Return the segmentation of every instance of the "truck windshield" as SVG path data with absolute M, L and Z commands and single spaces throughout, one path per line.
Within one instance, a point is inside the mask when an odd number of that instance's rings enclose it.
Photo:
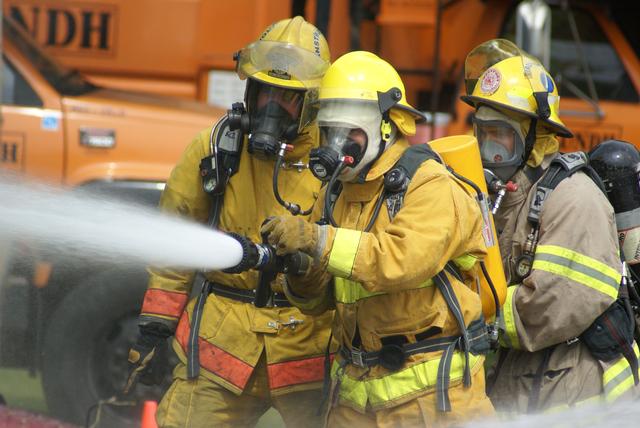
M 97 87 L 83 78 L 77 70 L 69 69 L 56 62 L 41 50 L 25 30 L 13 20 L 4 16 L 3 21 L 3 34 L 25 56 L 42 75 L 60 94 L 69 96 L 82 95 L 97 89 Z

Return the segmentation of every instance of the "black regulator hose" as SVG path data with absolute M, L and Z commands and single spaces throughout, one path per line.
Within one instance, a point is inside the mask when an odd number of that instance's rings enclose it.
M 293 215 L 298 215 L 307 216 L 311 214 L 313 208 L 313 204 L 308 210 L 302 211 L 300 205 L 293 203 L 288 202 L 283 200 L 279 192 L 278 186 L 278 182 L 279 172 L 282 166 L 284 158 L 284 153 L 286 149 L 287 145 L 284 143 L 282 143 L 276 159 L 275 168 L 274 173 L 272 179 L 272 186 L 274 195 L 278 203 L 284 207 Z
M 327 185 L 324 200 L 324 213 L 323 220 L 328 221 L 330 225 L 334 227 L 338 227 L 338 226 L 333 216 L 333 209 L 331 201 L 332 190 L 336 182 L 338 177 L 345 167 L 349 165 L 353 164 L 353 158 L 350 156 L 344 156 L 340 159 L 340 163 L 334 171 Z
M 372 228 L 379 214 L 382 205 L 387 196 L 385 192 L 382 192 L 376 203 L 372 217 L 368 224 L 364 230 L 365 232 L 369 232 Z

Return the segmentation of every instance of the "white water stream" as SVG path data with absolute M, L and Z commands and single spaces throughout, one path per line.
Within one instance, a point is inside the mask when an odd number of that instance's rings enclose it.
M 606 405 L 602 403 L 587 404 L 566 410 L 547 414 L 525 415 L 506 420 L 480 420 L 464 425 L 468 428 L 577 428 L 587 427 L 594 428 L 628 428 L 640 426 L 640 402 L 636 400 L 626 400 L 610 405 Z
M 237 241 L 224 234 L 195 223 L 161 214 L 155 209 L 133 204 L 128 204 L 75 191 L 70 191 L 38 183 L 19 182 L 14 176 L 0 176 L 0 240 L 4 242 L 23 242 L 33 248 L 73 255 L 94 260 L 125 264 L 131 262 L 142 263 L 150 265 L 200 269 L 222 269 L 236 265 L 242 257 L 242 250 Z

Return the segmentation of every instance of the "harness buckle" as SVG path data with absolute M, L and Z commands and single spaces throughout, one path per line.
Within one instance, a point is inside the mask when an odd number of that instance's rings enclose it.
M 566 344 L 569 346 L 570 346 L 578 342 L 579 342 L 580 339 L 577 337 L 576 337 L 566 340 Z
M 363 355 L 363 351 L 359 349 L 352 349 L 350 350 L 351 358 L 351 363 L 356 366 L 363 368 L 367 367 L 364 362 Z
M 284 322 L 276 321 L 269 321 L 267 324 L 268 327 L 279 331 L 284 328 L 290 328 L 292 331 L 296 329 L 297 326 L 304 323 L 304 320 L 300 320 L 295 318 L 294 316 L 290 316 L 288 321 Z
M 288 327 L 292 330 L 295 330 L 297 326 L 304 323 L 304 320 L 300 320 L 295 318 L 294 316 L 290 316 L 288 322 L 282 322 L 278 325 L 283 328 Z

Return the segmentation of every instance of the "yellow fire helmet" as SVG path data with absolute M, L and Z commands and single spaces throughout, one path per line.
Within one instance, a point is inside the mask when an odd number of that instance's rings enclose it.
M 236 54 L 237 67 L 236 71 L 241 79 L 250 78 L 274 86 L 291 89 L 308 89 L 318 86 L 324 73 L 330 65 L 330 53 L 326 39 L 316 27 L 306 21 L 300 15 L 296 17 L 279 21 L 271 25 L 262 33 L 258 40 L 248 45 Z
M 425 120 L 424 115 L 407 102 L 404 84 L 396 70 L 390 64 L 371 52 L 361 51 L 355 51 L 346 54 L 337 59 L 327 70 L 317 91 L 309 91 L 307 97 L 316 97 L 305 102 L 304 123 L 309 123 L 315 116 L 320 103 L 324 101 L 335 100 L 352 100 L 368 102 L 375 102 L 378 106 L 383 117 L 391 120 L 404 135 L 414 135 L 416 121 L 421 122 Z M 384 119 L 381 128 L 383 139 L 390 131 L 390 124 Z
M 556 84 L 542 64 L 536 59 L 520 49 L 513 43 L 504 39 L 494 39 L 481 44 L 469 53 L 465 61 L 465 76 L 466 94 L 461 99 L 477 109 L 481 105 L 487 105 L 495 108 L 513 111 L 538 120 L 562 137 L 572 137 L 572 133 L 559 118 L 559 96 Z

